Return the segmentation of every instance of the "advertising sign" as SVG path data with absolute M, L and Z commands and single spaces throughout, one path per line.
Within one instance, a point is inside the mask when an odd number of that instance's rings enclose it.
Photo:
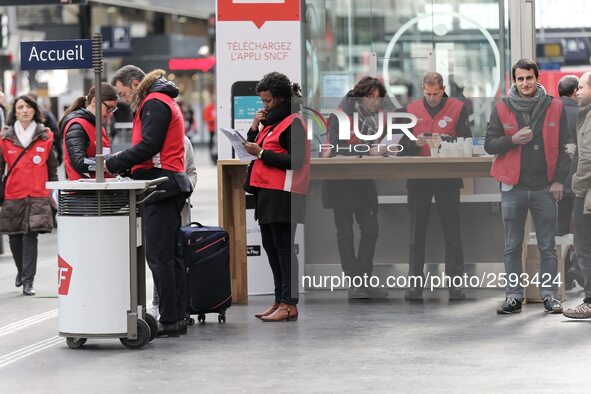
M 251 124 L 255 112 L 263 106 L 255 90 L 257 82 L 267 73 L 274 71 L 280 72 L 288 76 L 290 80 L 301 84 L 302 45 L 301 38 L 301 19 L 300 0 L 217 0 L 216 30 L 217 120 L 218 127 L 231 128 L 238 130 L 245 136 Z M 262 246 L 259 227 L 254 218 L 253 210 L 247 207 L 247 213 L 248 289 L 249 294 L 267 294 L 273 292 L 273 281 L 266 254 Z M 233 158 L 233 153 L 230 142 L 222 133 L 218 133 L 218 158 L 223 159 Z M 297 231 L 296 242 L 303 251 L 303 231 Z M 303 272 L 303 255 L 301 251 L 298 257 L 300 264 L 300 272 Z
M 218 0 L 216 20 L 217 94 L 218 127 L 234 128 L 246 133 L 252 120 L 252 114 L 262 107 L 254 90 L 256 83 L 265 74 L 272 71 L 278 71 L 288 76 L 292 82 L 301 83 L 301 59 L 302 53 L 300 0 Z M 231 145 L 223 135 L 218 134 L 218 158 L 223 159 L 232 158 Z M 239 120 L 232 113 L 232 108 L 240 111 Z M 251 115 L 249 120 L 243 117 Z

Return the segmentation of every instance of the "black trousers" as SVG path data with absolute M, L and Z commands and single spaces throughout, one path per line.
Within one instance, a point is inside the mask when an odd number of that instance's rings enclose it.
M 578 258 L 578 262 L 585 279 L 585 285 L 584 292 L 585 302 L 591 302 L 591 214 L 584 214 L 584 198 L 575 197 L 574 204 L 574 240 L 576 253 Z
M 33 284 L 37 266 L 38 246 L 38 233 L 34 232 L 31 232 L 26 234 L 13 235 L 9 235 L 9 245 L 17 268 L 17 272 L 23 284 L 27 284 L 28 283 Z
M 144 212 L 144 216 L 146 240 L 146 256 L 148 265 L 152 272 L 157 290 L 158 290 L 160 319 L 162 323 L 169 324 L 183 319 L 186 311 L 186 272 L 182 257 L 177 246 L 181 219 L 180 214 L 185 201 L 185 196 L 180 194 L 146 205 Z
M 348 276 L 363 276 L 364 274 L 371 275 L 373 270 L 373 261 L 375 249 L 378 237 L 378 226 L 377 215 L 367 206 L 361 205 L 355 208 L 341 207 L 333 207 L 334 221 L 337 232 L 337 242 L 341 265 L 344 273 Z M 354 243 L 353 222 L 353 216 L 360 228 L 360 237 L 356 255 Z
M 424 277 L 424 271 L 426 238 L 432 198 L 435 197 L 436 203 L 440 218 L 445 242 L 445 274 L 451 277 L 464 275 L 464 260 L 460 228 L 460 190 L 456 188 L 424 187 L 408 188 L 408 205 L 411 217 L 410 230 L 409 275 Z
M 274 280 L 274 284 L 275 302 L 290 304 L 294 305 L 298 303 L 299 296 L 298 279 L 298 261 L 295 251 L 294 241 L 296 228 L 296 224 L 286 223 L 278 223 L 260 224 L 262 243 L 267 254 Z

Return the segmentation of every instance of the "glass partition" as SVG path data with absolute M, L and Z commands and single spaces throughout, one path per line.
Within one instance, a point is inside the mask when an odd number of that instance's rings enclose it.
M 505 0 L 441 1 L 436 0 L 307 0 L 305 33 L 307 55 L 305 91 L 309 97 L 342 97 L 364 75 L 375 75 L 383 81 L 396 107 L 404 107 L 410 100 L 422 97 L 421 81 L 426 71 L 436 71 L 443 75 L 447 95 L 471 102 L 472 112 L 470 119 L 474 137 L 484 136 L 486 123 L 490 114 L 490 100 L 506 90 L 505 74 L 509 69 L 507 53 L 509 46 Z

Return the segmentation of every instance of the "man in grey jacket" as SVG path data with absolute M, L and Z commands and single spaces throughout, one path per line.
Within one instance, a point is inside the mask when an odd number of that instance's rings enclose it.
M 576 172 L 572 180 L 572 189 L 575 195 L 574 208 L 574 226 L 575 246 L 579 261 L 579 265 L 585 278 L 584 298 L 583 303 L 574 308 L 568 309 L 563 313 L 566 317 L 578 319 L 591 318 L 591 194 L 589 190 L 591 186 L 591 72 L 587 72 L 580 78 L 578 94 L 579 104 L 582 108 L 577 118 L 577 151 L 574 159 L 577 163 Z

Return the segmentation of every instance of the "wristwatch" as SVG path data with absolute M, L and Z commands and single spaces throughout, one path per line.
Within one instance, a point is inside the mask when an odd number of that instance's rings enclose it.
M 262 159 L 262 155 L 264 151 L 265 150 L 260 150 L 258 154 L 258 158 L 261 159 Z

